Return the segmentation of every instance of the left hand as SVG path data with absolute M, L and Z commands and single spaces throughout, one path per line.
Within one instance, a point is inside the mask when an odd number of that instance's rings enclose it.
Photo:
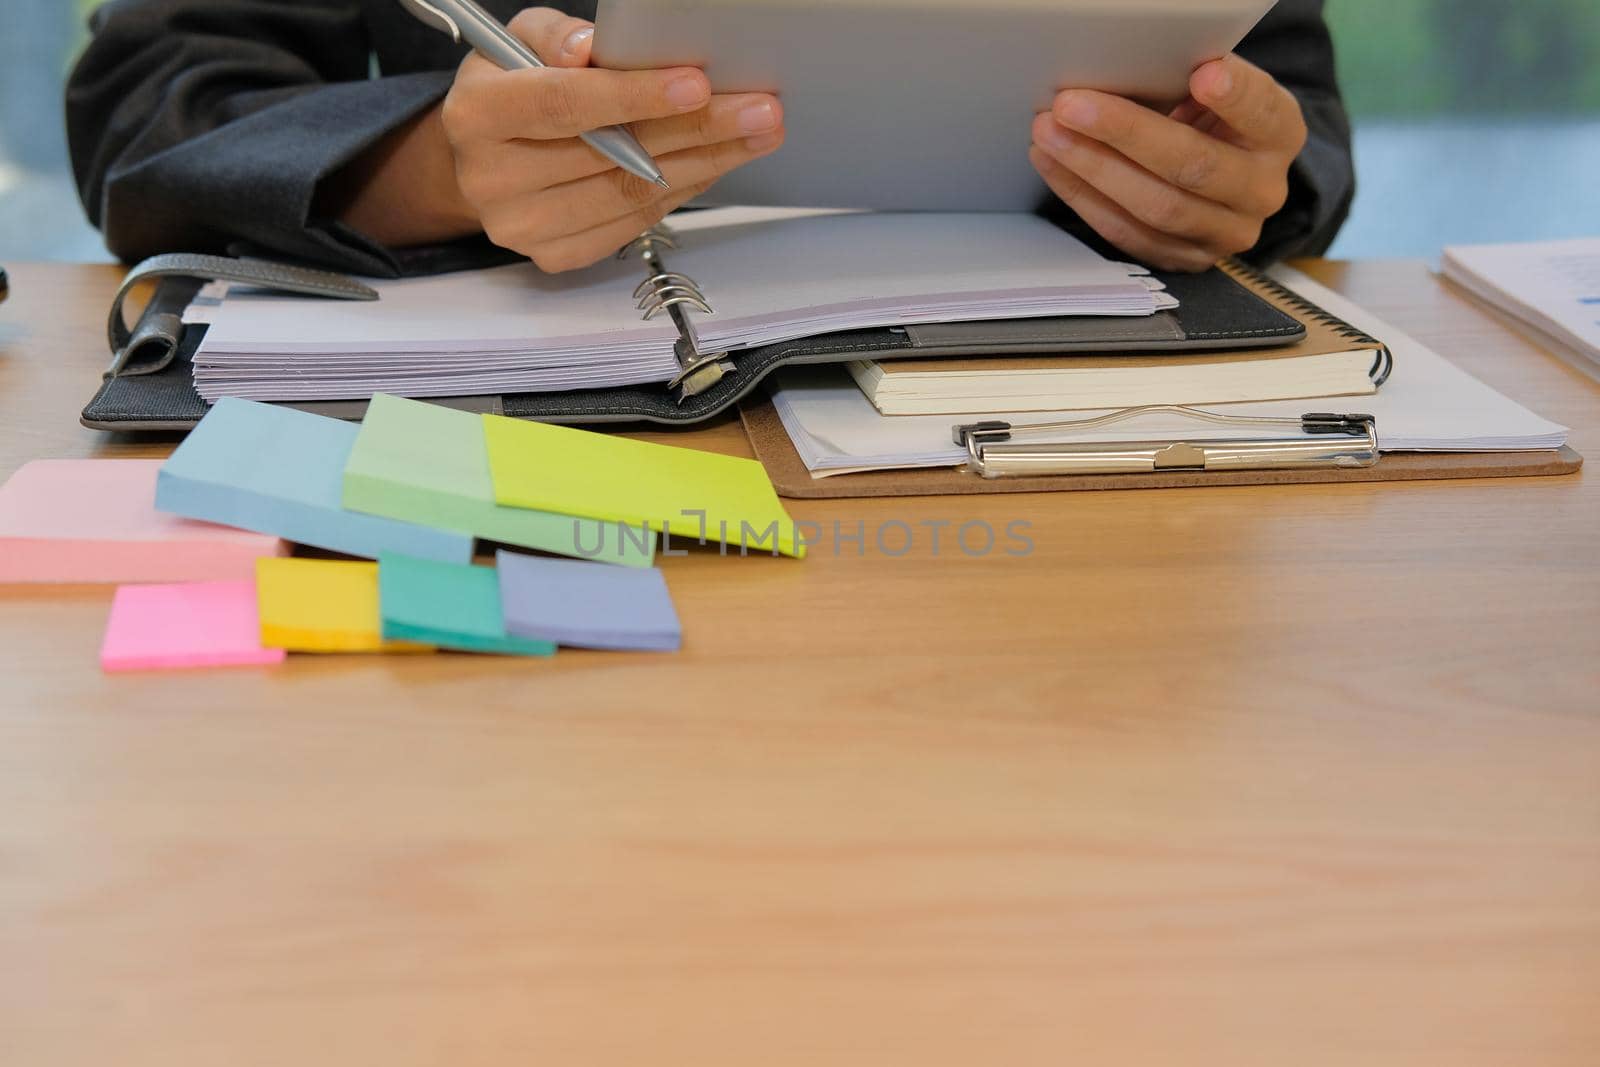
M 1288 171 L 1307 140 L 1307 126 L 1296 98 L 1265 71 L 1234 55 L 1199 66 L 1190 79 L 1191 98 L 1167 116 L 1112 94 L 1070 89 L 1058 95 L 1051 110 L 1035 119 L 1030 159 L 1054 192 L 1092 228 L 1123 251 L 1160 270 L 1204 271 L 1222 258 L 1252 249 L 1259 240 L 1264 222 L 1287 203 Z

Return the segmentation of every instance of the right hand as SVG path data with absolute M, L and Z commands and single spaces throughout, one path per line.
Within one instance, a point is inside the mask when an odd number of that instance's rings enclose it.
M 533 8 L 516 15 L 508 27 L 550 66 L 543 70 L 503 71 L 474 53 L 464 60 L 439 115 L 453 153 L 456 179 L 463 202 L 492 241 L 529 257 L 546 272 L 581 269 L 608 257 L 677 208 L 701 195 L 729 171 L 776 151 L 784 141 L 781 104 L 765 94 L 712 95 L 706 75 L 696 68 L 627 72 L 589 68 L 593 25 L 548 8 Z M 577 138 L 583 131 L 628 123 L 671 185 L 670 192 L 623 171 Z

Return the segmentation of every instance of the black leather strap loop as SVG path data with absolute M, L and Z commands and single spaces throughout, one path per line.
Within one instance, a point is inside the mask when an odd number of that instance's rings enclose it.
M 128 326 L 122 309 L 128 292 L 142 280 L 178 277 L 208 282 L 218 280 L 289 292 L 340 299 L 370 301 L 380 298 L 377 291 L 344 275 L 257 259 L 242 259 L 191 253 L 176 253 L 155 256 L 135 266 L 126 276 L 113 301 L 108 318 L 108 340 L 113 359 L 104 377 L 115 377 L 125 373 L 135 352 L 158 351 L 157 357 L 139 359 L 140 373 L 158 371 L 171 360 L 181 336 L 181 308 L 176 315 L 169 309 L 153 309 L 136 330 Z

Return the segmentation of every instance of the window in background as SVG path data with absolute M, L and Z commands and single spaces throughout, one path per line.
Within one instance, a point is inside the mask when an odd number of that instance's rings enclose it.
M 6 32 L 0 35 L 0 260 L 54 259 L 109 260 L 99 235 L 86 222 L 72 183 L 65 141 L 62 98 L 63 81 L 82 37 L 84 20 L 94 3 L 77 0 L 4 0 Z
M 1349 226 L 1334 249 L 1343 256 L 1433 255 L 1446 243 L 1600 234 L 1600 89 L 1600 1 L 1586 0 L 1328 0 L 1328 15 L 1336 30 L 1345 90 L 1356 119 L 1361 192 Z M 0 37 L 0 257 L 15 259 L 108 259 L 99 238 L 84 222 L 70 179 L 61 120 L 61 83 L 81 40 L 83 20 L 98 0 L 5 0 L 8 33 Z
M 1433 256 L 1446 244 L 1600 235 L 1600 40 L 1600 3 L 1595 0 L 1328 0 L 1327 12 L 1339 47 L 1341 82 L 1355 120 L 1359 192 L 1354 212 L 1332 252 L 1343 257 Z

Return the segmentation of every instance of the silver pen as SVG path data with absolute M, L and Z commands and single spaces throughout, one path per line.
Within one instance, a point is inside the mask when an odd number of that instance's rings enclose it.
M 548 65 L 473 0 L 398 0 L 405 9 L 425 24 L 447 34 L 458 43 L 464 42 L 503 70 L 543 68 Z M 625 127 L 611 126 L 581 134 L 582 140 L 606 158 L 631 174 L 665 188 L 671 187 L 647 151 Z

